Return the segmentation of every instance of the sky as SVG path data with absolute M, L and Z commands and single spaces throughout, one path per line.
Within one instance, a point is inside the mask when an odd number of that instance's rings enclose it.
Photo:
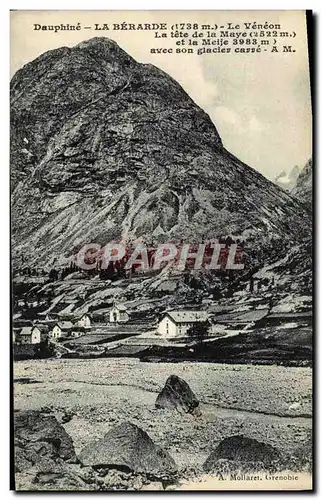
M 311 155 L 312 124 L 305 16 L 303 11 L 111 11 L 13 11 L 11 15 L 11 75 L 45 51 L 64 46 L 73 46 L 82 41 L 97 36 L 106 36 L 114 40 L 127 52 L 139 62 L 154 64 L 175 78 L 196 103 L 206 111 L 215 125 L 226 148 L 243 161 L 270 179 L 276 178 L 282 171 L 289 173 L 296 164 L 302 168 Z M 175 40 L 169 37 L 165 39 L 155 38 L 153 30 L 140 31 L 118 30 L 101 31 L 85 30 L 83 26 L 106 23 L 110 26 L 124 22 L 129 23 L 166 23 L 170 26 L 180 23 L 223 25 L 229 22 L 241 25 L 245 22 L 270 23 L 279 23 L 285 31 L 296 32 L 296 37 L 291 41 L 296 49 L 294 53 L 229 54 L 216 53 L 200 55 L 194 54 L 152 54 L 149 49 L 175 47 Z M 78 31 L 34 31 L 34 24 L 49 25 L 72 24 L 81 23 L 82 29 Z

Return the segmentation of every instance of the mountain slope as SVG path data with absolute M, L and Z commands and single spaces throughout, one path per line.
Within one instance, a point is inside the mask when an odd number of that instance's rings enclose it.
M 291 194 L 299 201 L 312 210 L 312 191 L 313 187 L 312 182 L 312 160 L 310 158 L 300 173 L 297 179 L 295 187 L 292 189 Z
M 299 166 L 295 165 L 288 175 L 283 171 L 276 177 L 274 182 L 280 187 L 284 189 L 285 190 L 290 191 L 293 189 L 296 184 L 297 179 L 300 172 Z
M 16 267 L 30 266 L 47 268 L 62 264 L 86 242 L 105 244 L 112 239 L 132 240 L 140 236 L 153 242 L 180 239 L 191 242 L 228 234 L 240 235 L 248 240 L 256 253 L 266 238 L 287 240 L 291 244 L 302 239 L 310 223 L 307 213 L 291 196 L 226 151 L 216 128 L 207 114 L 196 105 L 175 80 L 154 66 L 137 63 L 114 42 L 105 38 L 95 38 L 71 48 L 64 47 L 44 54 L 18 71 L 11 81 L 11 155 L 13 260 Z

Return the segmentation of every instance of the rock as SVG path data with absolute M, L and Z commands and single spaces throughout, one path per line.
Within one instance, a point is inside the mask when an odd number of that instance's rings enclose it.
M 141 491 L 151 491 L 155 490 L 159 491 L 164 490 L 163 485 L 161 482 L 153 482 L 142 486 Z
M 15 476 L 15 490 L 18 491 L 28 491 L 32 490 L 33 491 L 36 489 L 34 485 L 33 486 L 33 482 L 36 476 L 35 473 L 30 472 L 26 472 L 24 473 L 16 473 Z
M 68 412 L 66 411 L 62 417 L 62 423 L 67 423 L 72 420 L 72 419 L 74 415 L 72 412 Z
M 171 484 L 173 485 L 166 486 L 165 490 L 168 491 L 175 491 L 178 487 L 178 485 L 176 484 Z
M 16 489 L 20 491 L 40 490 L 43 491 L 94 491 L 100 489 L 96 478 L 92 473 L 91 477 L 86 471 L 82 471 L 79 465 L 73 464 L 65 464 L 65 467 L 55 467 L 50 470 L 38 470 L 40 467 L 35 467 L 26 472 L 18 473 L 15 475 L 16 485 Z
M 57 467 L 56 463 L 60 463 L 64 461 L 71 462 L 77 462 L 77 458 L 75 452 L 72 440 L 63 427 L 53 415 L 43 414 L 41 412 L 32 410 L 28 411 L 21 411 L 15 412 L 14 418 L 15 434 L 15 468 L 17 472 L 24 472 L 37 465 L 40 470 L 52 470 Z
M 54 416 L 37 411 L 16 411 L 14 416 L 15 432 L 15 469 L 16 489 L 20 491 L 39 490 L 44 491 L 93 490 L 98 489 L 94 476 L 90 477 L 87 470 L 80 470 L 74 448 L 72 439 Z
M 42 472 L 39 472 L 32 483 L 37 484 L 40 490 L 41 485 L 44 490 L 61 491 L 89 491 L 97 489 L 94 484 L 88 484 L 79 474 L 68 471 L 56 472 L 54 471 L 46 473 Z
M 187 383 L 182 379 L 175 375 L 170 375 L 167 380 L 164 387 L 161 392 L 158 396 L 155 404 L 156 408 L 175 408 L 180 411 L 181 410 L 187 413 L 193 413 L 199 416 L 201 413 L 199 407 L 199 402 Z
M 135 490 L 141 490 L 143 485 L 143 481 L 141 476 L 138 476 L 134 478 L 132 482 L 132 488 Z
M 81 451 L 79 458 L 83 465 L 89 465 L 98 468 L 106 466 L 112 469 L 119 469 L 123 471 L 131 471 L 146 474 L 148 477 L 165 480 L 170 480 L 176 475 L 177 469 L 175 462 L 167 452 L 155 445 L 147 433 L 135 425 L 129 422 L 125 422 L 120 425 L 111 429 L 102 439 L 92 442 Z
M 203 466 L 204 470 L 208 472 L 215 470 L 219 462 L 225 460 L 243 463 L 254 463 L 252 464 L 260 463 L 266 466 L 270 466 L 275 461 L 281 458 L 278 450 L 272 446 L 268 444 L 260 442 L 254 439 L 244 437 L 240 435 L 230 437 L 226 438 L 220 442 L 218 446 L 209 455 Z
M 113 469 L 108 471 L 104 478 L 104 484 L 106 489 L 109 490 L 109 489 L 114 490 L 120 490 L 118 489 L 126 490 L 130 487 L 131 487 L 133 483 L 132 478 L 132 474 L 130 473 L 123 472 L 119 470 L 113 470 Z

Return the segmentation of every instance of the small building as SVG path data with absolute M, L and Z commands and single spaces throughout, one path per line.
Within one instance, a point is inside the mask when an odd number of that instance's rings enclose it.
M 83 314 L 76 322 L 76 326 L 77 326 L 80 328 L 90 329 L 91 327 L 91 322 L 90 318 L 88 314 Z
M 36 326 L 32 326 L 34 327 L 23 327 L 20 332 L 19 335 L 19 343 L 24 344 L 37 344 L 41 343 L 42 339 L 42 337 L 41 330 Z
M 113 323 L 121 323 L 128 322 L 129 320 L 129 316 L 127 310 L 125 306 L 121 304 L 114 304 L 111 310 L 110 311 L 110 322 Z
M 52 330 L 51 335 L 52 338 L 55 339 L 68 336 L 71 332 L 73 328 L 73 323 L 70 321 L 63 321 L 55 324 Z
M 158 326 L 158 334 L 165 338 L 169 338 L 182 337 L 186 335 L 188 330 L 193 326 L 198 323 L 206 323 L 208 320 L 208 313 L 205 311 L 196 311 L 181 310 L 177 311 L 171 311 L 167 312 L 160 322 Z

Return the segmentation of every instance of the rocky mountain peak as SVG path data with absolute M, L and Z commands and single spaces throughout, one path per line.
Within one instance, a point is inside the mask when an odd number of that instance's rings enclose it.
M 312 159 L 310 158 L 300 172 L 297 179 L 294 187 L 291 192 L 293 196 L 297 199 L 308 208 L 312 211 L 313 182 L 312 178 L 313 174 L 313 170 Z
M 268 236 L 298 238 L 303 228 L 304 209 L 290 196 L 225 150 L 216 128 L 206 113 L 198 107 L 175 80 L 155 66 L 138 63 L 114 42 L 105 38 L 94 38 L 70 48 L 64 47 L 47 52 L 25 66 L 14 75 L 11 85 L 11 157 L 14 249 L 13 258 L 21 265 L 58 265 L 71 257 L 86 242 L 106 243 L 112 239 L 132 240 L 138 238 L 157 241 L 178 238 L 189 242 L 230 234 L 261 240 Z

